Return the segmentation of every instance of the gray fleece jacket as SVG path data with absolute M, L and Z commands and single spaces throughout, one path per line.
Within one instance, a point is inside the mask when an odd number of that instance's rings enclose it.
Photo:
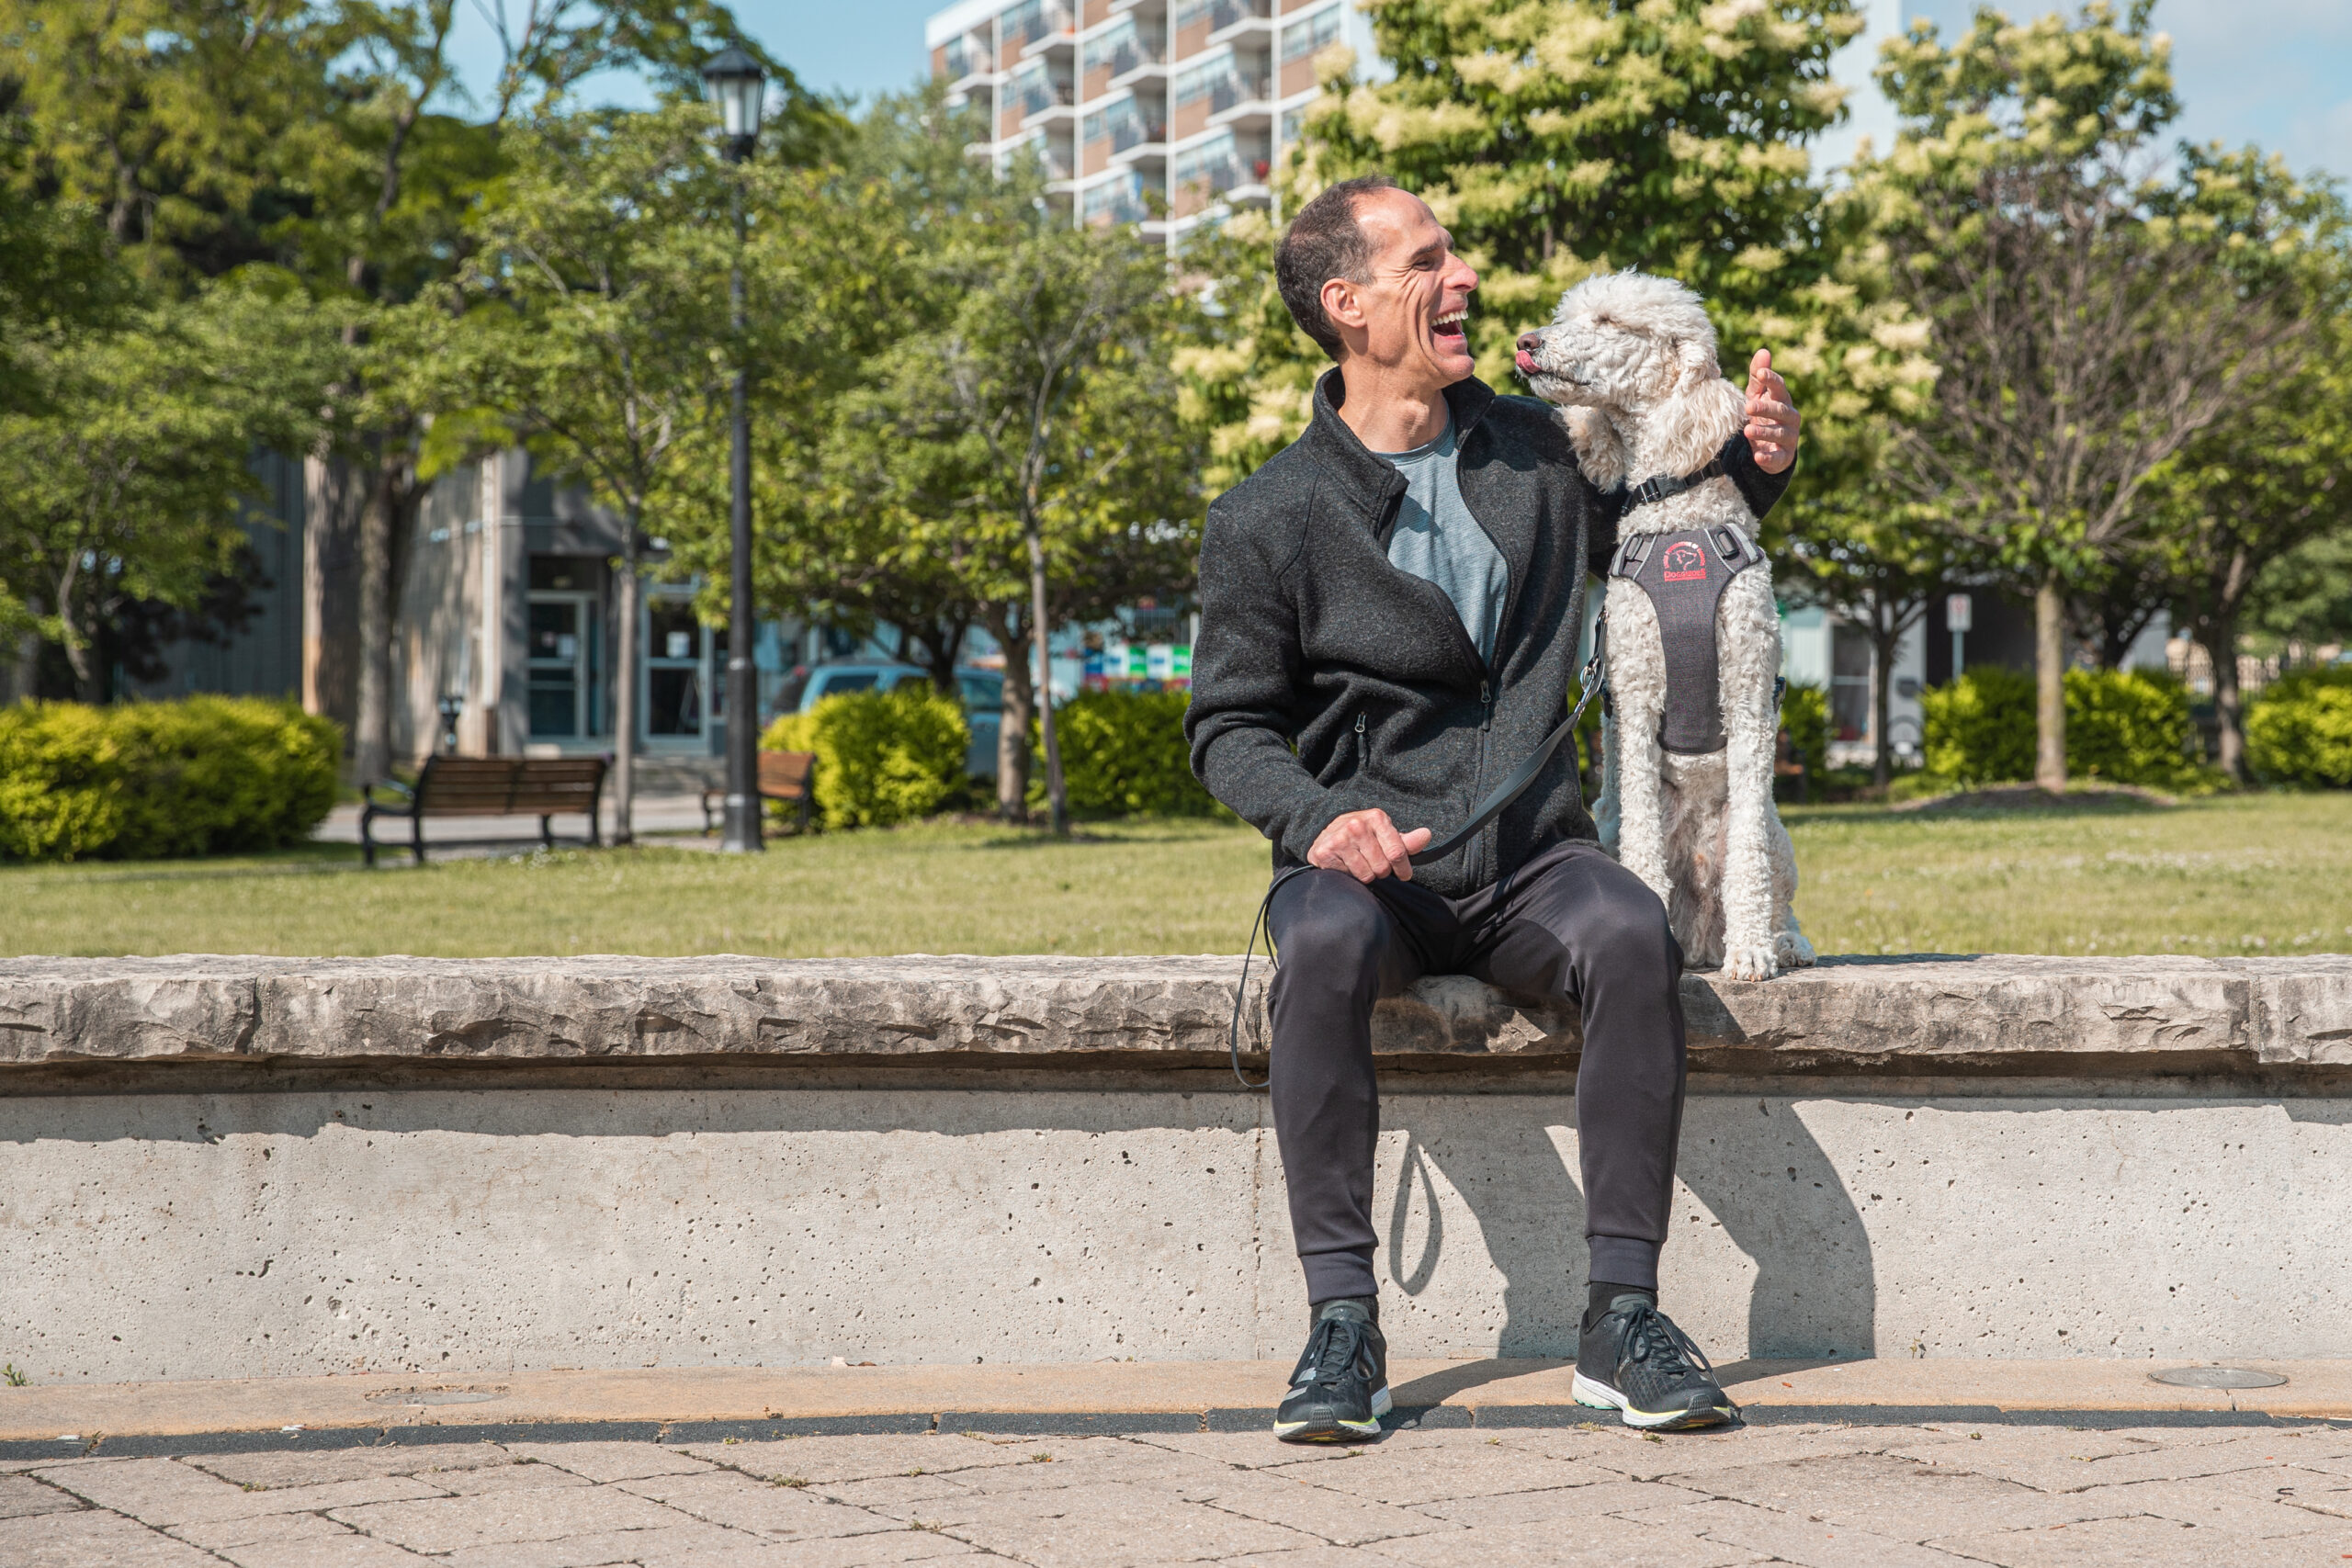
M 1576 668 L 1586 574 L 1601 572 L 1614 549 L 1621 495 L 1601 493 L 1582 475 L 1557 412 L 1535 399 L 1498 395 L 1474 378 L 1446 389 L 1459 444 L 1457 474 L 1464 502 L 1509 563 L 1510 586 L 1492 656 L 1483 661 L 1442 589 L 1391 564 L 1386 550 L 1406 482 L 1391 464 L 1366 449 L 1336 412 L 1345 391 L 1335 369 L 1319 379 L 1307 432 L 1208 509 L 1199 568 L 1200 625 L 1186 725 L 1193 770 L 1211 793 L 1272 840 L 1275 866 L 1300 863 L 1322 829 L 1342 813 L 1379 807 L 1401 828 L 1449 831 L 1562 720 Z M 1577 782 L 1574 747 L 1565 747 L 1516 802 L 1454 854 L 1415 870 L 1416 880 L 1442 895 L 1459 897 L 1494 882 L 1555 842 L 1597 836 Z M 1785 490 L 1788 475 L 1765 475 L 1741 441 L 1726 464 L 1753 512 L 1761 517 Z

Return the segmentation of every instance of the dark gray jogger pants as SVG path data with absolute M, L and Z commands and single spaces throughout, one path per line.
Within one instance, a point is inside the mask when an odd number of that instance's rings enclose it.
M 1645 884 L 1595 845 L 1577 841 L 1546 850 L 1499 884 L 1453 900 L 1391 877 L 1364 885 L 1342 871 L 1313 870 L 1294 875 L 1276 891 L 1267 919 L 1281 961 L 1270 991 L 1272 1102 L 1295 1233 L 1312 1303 L 1376 1292 L 1372 1200 L 1379 1103 L 1369 1032 L 1373 1004 L 1427 974 L 1464 973 L 1509 989 L 1558 997 L 1581 1006 L 1584 1040 L 1577 1086 L 1578 1137 L 1592 1279 L 1655 1289 L 1657 1259 L 1666 1235 L 1685 1089 L 1685 1024 L 1677 992 L 1682 957 L 1660 902 Z

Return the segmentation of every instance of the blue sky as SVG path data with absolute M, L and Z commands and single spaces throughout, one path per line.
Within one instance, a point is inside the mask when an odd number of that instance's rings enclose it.
M 2300 173 L 2318 168 L 2352 179 L 2352 0 L 2159 0 L 2155 21 L 2174 38 L 2177 79 L 2187 107 L 2179 130 L 2194 140 L 2254 141 L 2283 153 Z M 738 17 L 811 85 L 865 94 L 908 85 L 923 67 L 922 26 L 939 0 L 735 0 Z M 1857 86 L 1851 123 L 1821 149 L 1823 162 L 1839 162 L 1859 134 L 1872 134 L 1883 145 L 1892 130 L 1892 115 L 1867 79 L 1876 42 L 1920 16 L 1951 31 L 1972 14 L 1970 0 L 1863 0 L 1871 30 L 1838 61 L 1838 76 Z M 496 73 L 497 53 L 490 33 L 470 5 L 461 7 L 460 57 L 469 81 L 486 85 Z M 598 84 L 605 98 L 628 102 L 640 96 L 625 81 Z M 2058 7 L 2028 0 L 2007 7 L 2015 15 L 2035 14 Z

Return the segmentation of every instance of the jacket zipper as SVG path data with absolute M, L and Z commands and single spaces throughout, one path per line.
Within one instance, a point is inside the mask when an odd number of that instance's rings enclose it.
M 1484 662 L 1480 694 L 1482 712 L 1478 744 L 1477 787 L 1472 801 L 1483 798 L 1494 705 L 1493 691 L 1508 645 L 1507 635 L 1521 588 L 1521 572 L 1511 568 L 1510 554 L 1464 498 L 1464 505 L 1506 565 L 1506 594 L 1501 615 L 1496 626 L 1493 650 Z M 1482 831 L 1470 848 L 1470 868 L 1477 884 L 1491 880 L 1497 863 L 1501 824 L 1499 818 Z M 1470 442 L 1470 432 L 1465 430 L 1458 436 L 1456 463 Z

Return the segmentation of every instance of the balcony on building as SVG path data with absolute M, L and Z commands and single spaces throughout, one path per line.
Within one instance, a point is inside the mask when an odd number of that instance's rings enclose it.
M 1097 225 L 1142 224 L 1148 230 L 1151 214 L 1151 198 L 1164 194 L 1164 187 L 1157 181 L 1134 170 L 1123 170 L 1082 188 L 1078 197 L 1082 220 Z
M 1212 45 L 1240 40 L 1255 41 L 1261 48 L 1271 45 L 1274 28 L 1272 0 L 1210 0 L 1207 9 L 1208 30 L 1207 42 Z
M 1267 182 L 1271 167 L 1271 146 L 1261 139 L 1238 136 L 1229 130 L 1221 130 L 1176 150 L 1170 161 L 1169 187 L 1171 193 L 1171 214 L 1181 227 L 1238 206 L 1269 200 Z
M 966 94 L 993 79 L 989 48 L 985 39 L 964 36 L 956 39 L 943 48 L 935 58 L 935 75 L 946 84 L 951 93 Z
M 1005 32 L 1017 39 L 1022 58 L 1030 59 L 1059 51 L 1064 56 L 1076 44 L 1077 15 L 1066 6 L 1025 0 L 1004 14 Z

